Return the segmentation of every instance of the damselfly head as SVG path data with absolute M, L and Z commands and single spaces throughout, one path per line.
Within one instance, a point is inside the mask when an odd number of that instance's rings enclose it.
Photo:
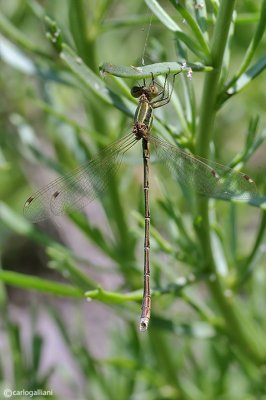
M 150 85 L 146 86 L 145 84 L 142 86 L 133 86 L 131 89 L 131 95 L 136 98 L 138 98 L 143 94 L 149 99 L 147 100 L 151 100 L 156 97 L 157 97 L 159 93 L 159 89 L 156 83 L 152 82 Z

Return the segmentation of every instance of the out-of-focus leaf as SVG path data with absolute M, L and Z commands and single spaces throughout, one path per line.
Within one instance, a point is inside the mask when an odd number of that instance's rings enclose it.
M 53 240 L 44 234 L 40 232 L 35 228 L 21 216 L 10 208 L 4 203 L 0 201 L 0 221 L 7 226 L 12 230 L 21 235 L 24 235 L 32 239 L 41 244 L 46 245 L 51 245 L 56 243 Z
M 72 219 L 76 224 L 90 240 L 91 240 L 107 255 L 113 259 L 115 257 L 113 251 L 113 247 L 109 245 L 106 239 L 101 230 L 96 227 L 92 226 L 89 222 L 89 221 L 82 213 L 78 212 L 71 212 L 70 215 Z
M 85 2 L 82 0 L 69 0 L 69 21 L 70 27 L 74 42 L 78 52 L 86 64 L 93 68 L 95 63 L 94 50 L 92 45 L 91 47 L 89 42 L 88 37 L 89 32 L 88 28 L 92 23 L 92 19 L 88 20 L 88 16 L 86 15 L 86 11 Z
M 36 72 L 36 69 L 34 64 L 31 59 L 24 54 L 23 54 L 21 50 L 12 43 L 3 37 L 1 35 L 0 40 L 0 54 L 2 59 L 7 63 L 13 67 L 27 74 L 32 75 Z
M 204 322 L 193 322 L 190 324 L 177 324 L 170 320 L 164 319 L 153 314 L 152 324 L 157 327 L 164 330 L 169 331 L 179 336 L 195 337 L 203 339 L 211 338 L 216 336 L 216 331 L 214 327 Z
M 77 286 L 83 291 L 96 287 L 96 283 L 77 266 L 70 254 L 63 249 L 56 247 L 52 247 L 48 247 L 47 252 L 50 257 L 53 260 L 49 262 L 50 266 L 54 268 L 60 272 L 69 279 Z
M 65 84 L 66 85 L 72 85 L 71 79 L 69 75 L 63 71 L 55 69 L 50 69 L 48 65 L 44 66 L 36 61 L 36 63 L 16 46 L 8 40 L 1 36 L 0 37 L 0 56 L 3 60 L 5 62 L 12 67 L 20 71 L 25 74 L 39 77 L 46 81 L 51 81 Z
M 28 275 L 23 274 L 11 271 L 6 271 L 0 270 L 0 280 L 8 284 L 18 287 L 30 290 L 34 290 L 39 292 L 48 293 L 58 296 L 71 297 L 76 297 L 80 298 L 84 297 L 84 293 L 79 288 L 66 284 L 55 282 L 34 276 Z
M 219 238 L 215 231 L 211 231 L 211 240 L 213 251 L 213 252 L 215 259 L 215 264 L 217 271 L 217 273 L 224 277 L 226 277 L 228 273 L 228 268 L 227 264 L 223 250 L 223 246 L 222 246 Z
M 167 28 L 168 29 L 174 32 L 175 32 L 177 38 L 186 44 L 191 51 L 200 56 L 205 56 L 203 49 L 202 51 L 202 46 L 183 31 L 179 26 L 167 13 L 156 0 L 145 0 L 145 1 L 147 5 L 150 9 Z M 206 47 L 204 50 L 206 51 Z
M 242 90 L 254 79 L 265 70 L 266 66 L 266 56 L 264 55 L 249 69 L 238 78 L 236 82 L 232 86 L 227 89 L 226 93 L 222 93 L 219 97 L 218 100 L 217 105 L 220 105 L 234 95 L 238 93 Z
M 18 29 L 0 12 L 0 32 L 21 48 L 25 50 L 29 51 L 47 59 L 49 59 L 49 56 L 38 47 L 34 45 L 22 31 Z
M 197 15 L 201 17 L 197 20 L 200 22 L 200 26 L 194 18 L 193 14 L 185 6 L 180 3 L 182 2 L 176 2 L 175 0 L 171 0 L 171 2 L 176 9 L 181 15 L 191 29 L 194 34 L 197 41 L 201 46 L 203 52 L 204 52 L 206 58 L 207 60 L 210 54 L 209 48 L 207 43 L 202 32 L 201 28 L 203 28 L 206 33 L 206 9 L 203 3 L 202 7 L 197 8 Z M 205 14 L 204 12 L 203 10 L 205 10 Z M 198 11 L 201 10 L 203 11 Z
M 150 9 L 158 18 L 167 28 L 168 29 L 175 32 L 178 31 L 182 31 L 182 30 L 179 26 L 167 13 L 156 0 L 145 0 L 145 2 Z
M 209 37 L 207 27 L 208 29 L 208 21 L 207 8 L 206 1 L 201 1 L 198 3 L 194 3 L 195 5 L 195 14 L 197 22 L 200 28 L 207 43 L 209 42 Z
M 114 106 L 131 116 L 134 112 L 132 107 L 128 101 L 123 99 L 108 88 L 98 76 L 85 65 L 80 57 L 67 45 L 63 43 L 62 50 L 60 56 L 70 69 L 75 75 L 83 84 L 87 88 L 91 91 L 98 97 L 106 103 Z
M 44 341 L 43 337 L 38 334 L 34 334 L 34 336 L 32 342 L 32 365 L 33 373 L 38 371 L 40 367 L 40 365 L 42 358 L 42 353 Z
M 265 31 L 266 23 L 266 0 L 263 0 L 261 5 L 261 9 L 260 16 L 258 23 L 257 23 L 255 32 L 246 52 L 243 60 L 238 70 L 231 80 L 227 83 L 226 89 L 231 88 L 229 87 L 234 87 L 235 83 L 241 78 L 247 69 L 254 55 L 255 51 L 257 48 L 262 39 L 263 35 Z
M 241 286 L 250 276 L 251 274 L 258 265 L 258 263 L 255 263 L 256 258 L 257 258 L 262 255 L 263 252 L 265 252 L 263 241 L 265 237 L 266 225 L 266 213 L 264 212 L 261 219 L 260 224 L 260 226 L 258 230 L 257 236 L 254 242 L 251 252 L 244 265 L 241 269 L 241 275 L 240 275 L 238 284 Z M 266 203 L 265 205 L 265 211 L 266 209 Z

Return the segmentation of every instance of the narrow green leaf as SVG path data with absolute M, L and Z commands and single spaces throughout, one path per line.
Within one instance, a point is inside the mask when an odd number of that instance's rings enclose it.
M 53 106 L 46 102 L 41 100 L 38 98 L 34 98 L 34 102 L 35 106 L 39 107 L 41 110 L 54 117 L 59 121 L 64 123 L 73 128 L 74 133 L 79 136 L 80 134 L 84 132 L 88 134 L 89 135 L 93 135 L 94 133 L 91 129 L 84 125 L 80 125 L 78 122 L 73 119 L 69 118 L 68 116 L 63 113 L 59 111 Z
M 217 273 L 221 276 L 226 277 L 228 274 L 228 267 L 223 248 L 220 238 L 214 230 L 212 230 L 211 233 L 211 242 L 214 259 L 215 264 Z
M 207 339 L 216 336 L 216 332 L 215 327 L 211 325 L 204 322 L 193 322 L 190 324 L 176 324 L 174 321 L 166 319 L 153 315 L 152 322 L 154 326 L 159 328 L 173 333 L 178 336 L 192 337 L 200 339 Z
M 113 247 L 109 245 L 106 239 L 101 230 L 96 227 L 95 227 L 90 224 L 88 219 L 81 213 L 76 211 L 73 211 L 69 213 L 71 218 L 76 224 L 79 228 L 88 238 L 94 242 L 97 247 L 107 255 L 111 258 L 113 259 L 114 257 Z
M 185 116 L 187 131 L 189 131 L 191 136 L 195 136 L 196 132 L 196 128 L 197 108 L 194 87 L 193 83 L 188 79 L 184 79 L 184 75 L 183 77 L 182 75 L 181 80 L 183 86 L 183 90 L 185 99 Z
M 16 27 L 0 12 L 0 32 L 9 39 L 13 42 L 15 43 L 21 48 L 37 55 L 43 57 L 50 60 L 50 56 L 41 50 L 40 51 L 40 47 L 35 46 L 28 38 L 27 36 L 22 33 L 24 32 L 20 30 Z
M 233 87 L 235 83 L 241 79 L 241 77 L 244 73 L 248 67 L 260 42 L 261 42 L 266 26 L 266 0 L 263 0 L 261 7 L 260 18 L 258 23 L 253 37 L 251 41 L 245 54 L 245 56 L 237 72 L 234 76 L 228 83 L 226 87 L 226 89 Z
M 266 138 L 266 129 L 264 129 L 257 134 L 258 130 L 258 125 L 259 119 L 257 118 L 253 118 L 255 119 L 251 119 L 246 137 L 245 148 L 244 146 L 243 150 L 238 153 L 231 162 L 229 166 L 232 168 L 236 168 L 239 170 L 241 170 L 246 162 L 250 159 L 255 152 L 260 146 L 264 141 Z
M 166 27 L 168 29 L 175 32 L 179 31 L 183 31 L 182 30 L 178 25 L 166 12 L 160 5 L 156 0 L 145 0 L 146 5 L 150 8 L 150 9 Z
M 182 247 L 186 246 L 188 250 L 189 249 L 193 248 L 195 251 L 197 246 L 194 240 L 190 237 L 191 233 L 189 233 L 188 228 L 184 222 L 183 218 L 181 213 L 167 197 L 165 194 L 162 201 L 161 199 L 159 202 L 160 205 L 167 215 L 170 220 L 170 218 L 175 222 L 178 232 L 179 230 L 180 235 L 180 239 L 182 239 L 181 244 L 182 242 Z
M 203 36 L 205 40 L 208 44 L 209 40 L 208 29 L 208 19 L 207 10 L 206 1 L 200 1 L 200 3 L 197 3 L 197 8 L 195 5 L 195 14 L 197 22 L 203 34 Z
M 103 31 L 107 31 L 107 32 L 113 29 L 125 28 L 138 26 L 142 26 L 151 22 L 152 24 L 157 23 L 158 23 L 158 18 L 155 16 L 146 15 L 142 15 L 138 14 L 140 15 L 125 16 L 117 18 L 115 17 L 109 19 L 109 18 L 105 19 L 102 24 L 101 26 L 101 30 Z
M 179 393 L 180 384 L 179 383 L 180 378 L 178 374 L 176 374 L 176 356 L 169 341 L 166 339 L 165 334 L 162 330 L 156 329 L 152 329 L 149 335 L 149 340 L 150 344 L 155 352 L 154 357 L 157 365 L 163 365 L 164 367 L 161 372 L 167 384 L 176 389 L 176 392 Z M 173 397 L 177 399 L 177 396 Z M 161 344 L 158 346 L 159 342 Z
M 254 23 L 257 23 L 260 19 L 261 13 L 257 12 L 253 12 L 249 13 L 238 13 L 237 15 L 236 24 L 243 25 Z
M 165 253 L 171 254 L 175 253 L 175 251 L 168 241 L 164 239 L 160 233 L 155 227 L 151 226 L 150 228 L 150 232 L 151 236 L 155 241 L 161 250 Z M 144 223 L 143 216 L 139 213 L 135 211 L 131 211 L 133 216 L 138 222 L 141 226 L 142 228 L 144 227 Z
M 133 110 L 130 106 L 128 101 L 124 100 L 119 96 L 109 89 L 106 86 L 100 78 L 91 70 L 87 67 L 79 56 L 67 45 L 63 43 L 62 47 L 62 51 L 60 54 L 61 59 L 66 63 L 69 68 L 87 89 L 92 92 L 98 97 L 106 103 L 110 105 L 114 106 L 131 116 L 133 115 Z
M 187 62 L 183 63 L 179 62 L 166 62 L 164 63 L 157 63 L 149 65 L 139 67 L 129 66 L 120 66 L 108 63 L 104 63 L 104 64 L 100 66 L 100 70 L 103 74 L 107 73 L 118 77 L 138 79 L 146 78 L 150 78 L 152 74 L 155 76 L 171 74 L 177 74 L 181 72 L 185 72 L 187 73 L 191 71 L 200 72 L 210 72 L 213 68 L 209 66 L 205 66 L 200 63 L 191 63 Z
M 190 139 L 192 135 L 191 134 L 190 125 L 189 127 L 187 116 L 186 118 L 184 107 L 181 102 L 178 95 L 175 92 L 172 93 L 171 101 L 174 109 L 177 115 L 180 124 L 181 126 L 183 136 Z M 182 76 L 183 80 L 188 80 L 187 77 Z
M 220 88 L 221 87 L 223 86 L 224 82 L 227 78 L 229 70 L 230 70 L 231 54 L 232 46 L 233 42 L 232 38 L 233 38 L 235 32 L 235 28 L 236 12 L 234 11 L 232 15 L 231 21 L 228 33 L 228 35 L 224 52 L 223 61 L 221 69 L 221 73 L 219 81 Z
M 228 88 L 225 94 L 223 94 L 218 104 L 222 103 L 232 96 L 238 93 L 242 90 L 254 79 L 260 74 L 263 72 L 266 67 L 266 56 L 264 55 L 249 69 L 238 78 L 233 84 L 233 85 Z
M 237 254 L 238 242 L 237 221 L 237 207 L 232 203 L 231 202 L 229 210 L 228 223 L 228 236 L 227 240 L 229 244 L 229 248 L 232 261 L 237 265 Z
M 44 66 L 43 63 L 34 62 L 28 55 L 19 48 L 4 37 L 1 37 L 0 42 L 0 58 L 13 68 L 18 70 L 27 75 L 39 77 L 46 81 L 51 81 L 68 85 L 73 85 L 72 78 L 66 73 L 62 71 L 50 68 L 48 65 Z
M 43 337 L 36 333 L 33 338 L 32 343 L 32 373 L 37 375 L 39 369 L 41 364 L 42 357 L 42 353 L 44 341 Z
M 16 382 L 20 382 L 24 380 L 25 378 L 26 373 L 25 364 L 25 357 L 24 359 L 25 354 L 22 350 L 21 332 L 19 328 L 18 324 L 13 323 L 8 321 L 7 328 L 9 343 L 11 353 L 10 357 L 12 361 L 13 375 L 15 383 Z
M 201 57 L 206 56 L 206 45 L 205 48 L 205 53 L 202 49 L 202 43 L 198 45 L 198 41 L 193 40 L 190 36 L 185 33 L 180 27 L 166 12 L 160 5 L 156 0 L 145 0 L 146 4 L 151 10 L 166 27 L 168 29 L 175 32 L 177 38 L 186 44 L 191 51 Z
M 63 320 L 61 312 L 55 307 L 48 304 L 47 311 L 48 309 L 49 314 L 52 318 L 54 321 L 57 328 L 61 334 L 65 342 L 70 349 L 72 345 L 71 335 L 70 331 L 66 329 L 64 320 Z
M 247 50 L 243 64 L 240 69 L 241 70 L 245 70 L 250 61 L 264 34 L 266 26 L 266 0 L 263 0 L 260 11 L 260 18 L 255 31 L 254 36 Z
M 3 202 L 0 202 L 0 221 L 13 231 L 20 235 L 24 235 L 28 237 L 43 246 L 51 246 L 58 247 L 62 246 L 48 236 L 41 232 L 21 216 L 9 207 Z
M 260 246 L 263 246 L 263 241 L 265 237 L 266 225 L 266 215 L 265 211 L 262 215 L 256 239 L 255 239 L 251 252 L 244 265 L 241 269 L 241 275 L 239 279 L 238 285 L 241 286 L 251 275 L 254 269 L 257 265 L 254 261 L 258 255 Z M 265 201 L 265 206 L 264 210 L 266 210 L 266 203 Z
M 93 49 L 88 40 L 88 23 L 92 24 L 92 21 L 89 21 L 86 11 L 85 2 L 84 0 L 69 0 L 69 20 L 71 32 L 78 52 L 86 64 L 90 66 L 90 68 L 94 69 L 95 65 L 94 49 Z
M 72 258 L 64 249 L 52 247 L 49 247 L 47 250 L 48 255 L 52 258 L 52 262 L 50 262 L 51 266 L 56 269 L 60 271 L 63 275 L 67 275 L 70 280 L 82 290 L 87 290 L 96 286 L 96 283 L 91 279 L 86 274 L 82 272 L 80 268 L 76 266 L 76 265 Z
M 204 53 L 207 60 L 208 59 L 210 55 L 210 51 L 207 43 L 205 40 L 204 35 L 203 35 L 199 26 L 196 21 L 193 17 L 191 13 L 181 4 L 180 3 L 175 1 L 176 0 L 171 0 L 171 2 L 187 23 L 191 29 L 194 34 L 197 41 L 200 45 L 201 49 Z
M 98 289 L 87 291 L 85 294 L 86 297 L 90 299 L 96 299 L 103 302 L 110 303 L 122 303 L 130 301 L 137 301 L 142 300 L 142 290 L 140 290 L 128 293 L 123 294 L 114 292 L 107 291 L 103 289 L 99 286 Z
M 220 5 L 220 1 L 218 0 L 210 0 L 211 5 L 212 5 L 215 16 L 217 16 L 219 9 Z

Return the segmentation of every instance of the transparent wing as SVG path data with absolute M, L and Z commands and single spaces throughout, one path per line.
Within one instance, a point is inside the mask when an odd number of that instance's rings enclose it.
M 26 218 L 33 222 L 37 222 L 66 212 L 70 209 L 80 209 L 84 207 L 98 196 L 105 191 L 110 181 L 110 176 L 117 172 L 121 164 L 125 152 L 131 148 L 137 141 L 137 140 L 132 132 L 108 146 L 102 151 L 96 159 L 82 165 L 70 173 L 55 180 L 35 193 L 25 202 L 24 209 L 24 214 Z
M 228 200 L 234 198 L 242 200 L 247 200 L 257 195 L 256 185 L 253 180 L 248 176 L 243 173 L 234 170 L 228 167 L 197 157 L 185 152 L 176 146 L 170 144 L 165 141 L 150 134 L 150 141 L 159 161 L 163 162 L 183 185 L 189 186 L 198 193 L 205 196 L 210 197 Z

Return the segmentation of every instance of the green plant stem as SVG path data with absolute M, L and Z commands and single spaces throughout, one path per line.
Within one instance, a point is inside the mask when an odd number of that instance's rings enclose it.
M 256 364 L 258 365 L 265 364 L 266 357 L 265 344 L 265 333 L 258 330 L 254 320 L 251 320 L 243 311 L 243 305 L 239 305 L 236 299 L 232 296 L 226 296 L 226 292 L 224 289 L 224 285 L 217 274 L 215 281 L 208 282 L 208 286 L 212 296 L 215 300 L 224 318 L 225 326 L 228 336 L 241 351 L 246 356 Z
M 199 127 L 197 145 L 197 150 L 200 155 L 207 158 L 209 151 L 209 147 L 215 118 L 216 98 L 218 91 L 218 84 L 220 76 L 223 58 L 230 25 L 234 8 L 235 0 L 223 0 L 220 7 L 216 25 L 214 31 L 210 57 L 213 69 L 209 74 L 207 74 L 205 79 Z
M 41 278 L 35 276 L 22 274 L 12 271 L 0 271 L 0 281 L 1 281 L 14 286 L 30 290 L 34 290 L 38 292 L 48 293 L 59 296 L 80 298 L 84 298 L 84 293 L 78 288 L 65 283 L 57 282 Z
M 7 38 L 17 45 L 21 49 L 22 49 L 39 56 L 49 61 L 50 60 L 50 56 L 44 52 L 33 43 L 30 41 L 26 35 L 24 35 L 22 31 L 18 29 L 0 12 L 0 32 Z
M 97 64 L 95 58 L 95 41 L 96 33 L 95 29 L 96 26 L 91 20 L 89 26 L 88 23 L 88 18 L 87 14 L 84 0 L 70 0 L 69 14 L 70 24 L 72 31 L 73 37 L 78 50 L 79 55 L 84 61 L 93 71 L 97 71 Z M 90 28 L 90 33 L 88 27 L 88 25 Z
M 226 288 L 221 278 L 216 270 L 215 255 L 212 251 L 210 236 L 210 225 L 207 200 L 198 198 L 198 210 L 201 217 L 201 222 L 197 230 L 198 235 L 205 261 L 205 265 L 206 271 L 213 272 L 217 278 L 213 281 L 208 282 L 209 289 L 212 296 L 216 302 L 224 318 L 229 336 L 241 350 L 245 354 L 246 354 L 256 363 L 265 362 L 266 356 L 265 346 L 258 348 L 257 341 L 257 335 L 251 335 L 247 326 L 247 322 L 241 312 L 241 318 L 237 302 L 232 298 L 228 299 L 226 295 Z M 196 147 L 198 154 L 208 159 L 209 150 L 216 113 L 216 101 L 219 90 L 219 81 L 226 44 L 235 3 L 235 0 L 223 0 L 220 6 L 214 31 L 211 47 L 211 59 L 213 71 L 206 75 L 204 85 L 202 103 Z
M 241 287 L 245 281 L 249 278 L 253 269 L 252 266 L 253 261 L 257 254 L 259 248 L 265 235 L 266 227 L 266 214 L 264 210 L 262 217 L 260 225 L 256 239 L 254 243 L 254 245 L 251 252 L 244 265 L 241 272 L 242 272 L 239 282 L 237 284 Z

